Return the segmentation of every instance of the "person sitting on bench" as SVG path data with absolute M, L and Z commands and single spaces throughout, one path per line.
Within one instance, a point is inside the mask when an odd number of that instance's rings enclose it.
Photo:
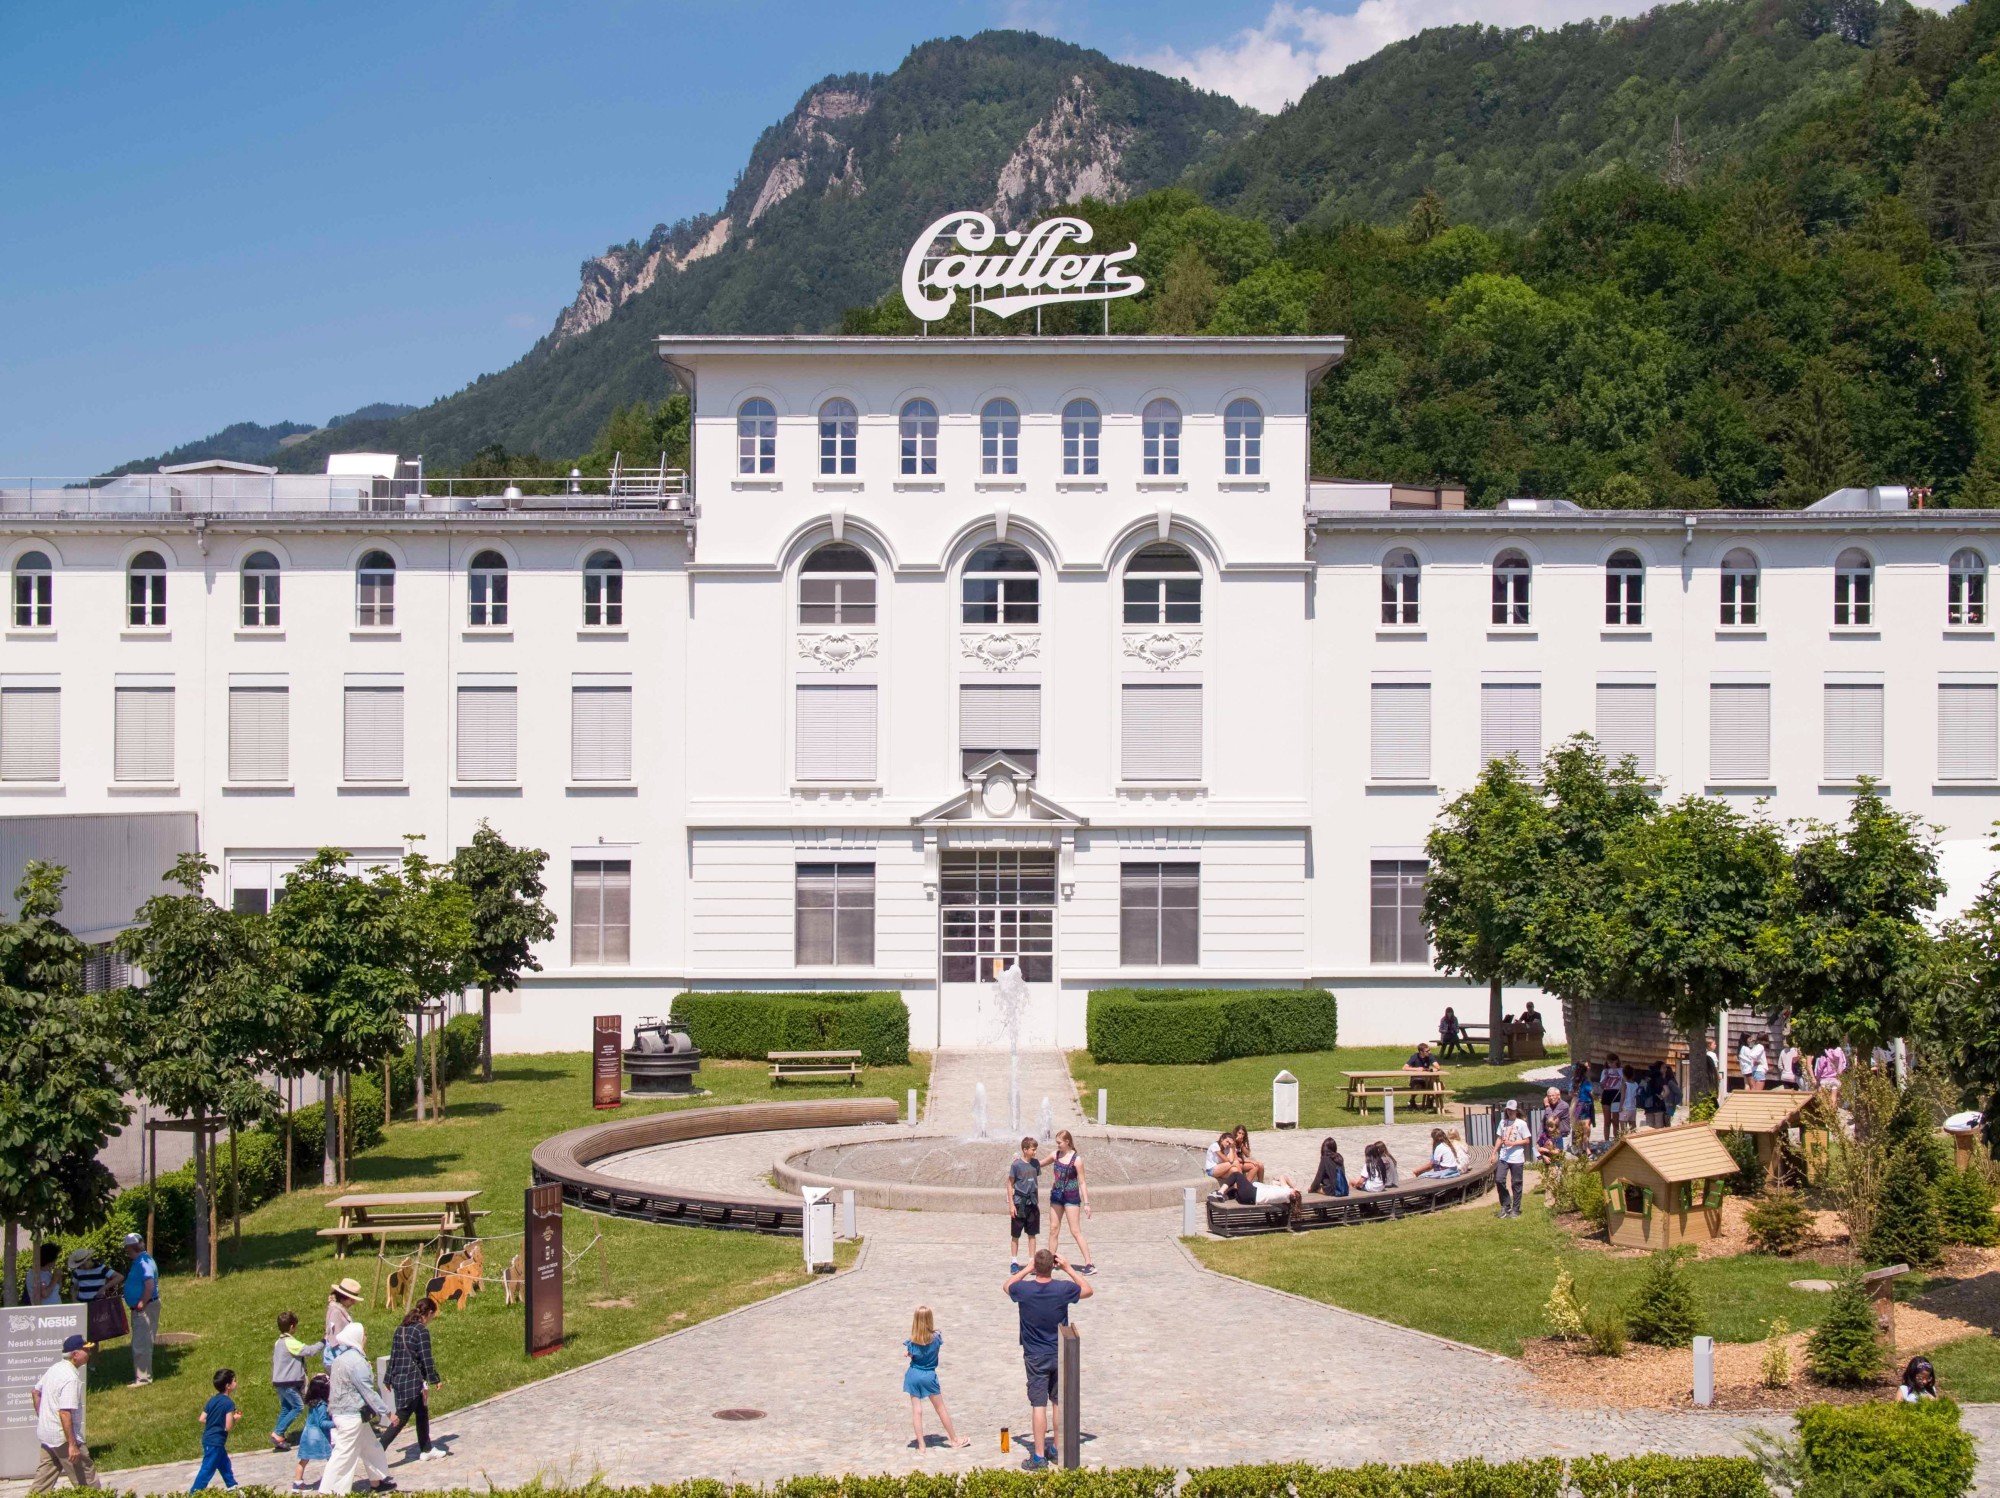
M 1349 1196 L 1350 1190 L 1344 1160 L 1333 1137 L 1329 1136 L 1322 1141 L 1318 1168 L 1309 1189 L 1314 1194 L 1341 1197 Z
M 1266 1176 L 1266 1168 L 1251 1155 L 1249 1131 L 1240 1123 L 1230 1132 L 1239 1169 L 1250 1176 L 1253 1181 L 1262 1182 Z
M 1433 1071 L 1438 1070 L 1438 1060 L 1432 1053 L 1428 1041 L 1420 1041 L 1415 1051 L 1405 1064 L 1406 1069 Z
M 1367 1192 L 1377 1192 L 1393 1188 L 1399 1184 L 1399 1173 L 1396 1161 L 1385 1142 L 1377 1141 L 1368 1145 L 1364 1151 L 1365 1173 L 1362 1191 Z
M 1444 1053 L 1448 1055 L 1452 1050 L 1460 1045 L 1460 1024 L 1453 1007 L 1448 1006 L 1439 1022 L 1439 1044 Z
M 1413 1174 L 1417 1176 L 1431 1176 L 1435 1181 L 1458 1176 L 1462 1172 L 1463 1162 L 1458 1152 L 1453 1146 L 1444 1129 L 1435 1127 L 1431 1131 L 1432 1149 L 1430 1159 L 1414 1168 Z

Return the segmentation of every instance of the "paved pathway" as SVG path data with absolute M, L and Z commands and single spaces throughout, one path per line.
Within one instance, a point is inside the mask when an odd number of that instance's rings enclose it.
M 863 1210 L 864 1254 L 854 1270 L 467 1409 L 442 1414 L 433 1425 L 454 1451 L 449 1461 L 394 1468 L 404 1486 L 506 1486 L 530 1480 L 632 1484 L 705 1476 L 757 1482 L 802 1472 L 960 1470 L 997 1463 L 999 1427 L 1029 1428 L 1013 1311 L 999 1290 L 1008 1268 L 1001 1217 Z M 1645 1451 L 1736 1453 L 1746 1429 L 1790 1423 L 1736 1415 L 1574 1408 L 1545 1403 L 1524 1371 L 1507 1360 L 1202 1271 L 1176 1241 L 1177 1212 L 1106 1213 L 1086 1226 L 1100 1271 L 1074 1317 L 1083 1338 L 1085 1462 L 1096 1467 L 1151 1463 L 1186 1466 L 1283 1458 L 1335 1463 Z M 941 1380 L 969 1450 L 911 1450 L 900 1346 L 916 1303 L 932 1305 L 945 1338 Z M 1006 1057 L 941 1056 L 925 1130 L 958 1133 L 957 1112 L 979 1079 L 1004 1100 Z M 184 1489 L 192 1463 L 116 1473 L 117 1487 L 160 1492 Z M 236 1461 L 241 1481 L 276 1485 L 290 1477 L 290 1459 L 249 1452 Z M 738 1136 L 725 1174 L 768 1168 L 774 1136 Z M 2000 1412 L 1988 1406 L 1967 1412 L 1984 1445 L 2000 1438 Z M 738 1406 L 764 1410 L 761 1421 L 722 1422 L 712 1412 Z

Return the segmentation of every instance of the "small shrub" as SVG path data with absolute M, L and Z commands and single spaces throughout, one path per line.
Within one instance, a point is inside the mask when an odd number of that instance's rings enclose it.
M 1725 1188 L 1729 1193 L 1753 1198 L 1765 1188 L 1767 1174 L 1764 1162 L 1758 1151 L 1755 1137 L 1743 1131 L 1732 1129 L 1719 1132 L 1718 1136 L 1737 1166 L 1736 1174 L 1724 1179 Z
M 1692 1123 L 1702 1123 L 1712 1121 L 1719 1108 L 1719 1099 L 1714 1092 L 1704 1092 L 1695 1097 L 1689 1105 L 1688 1114 L 1688 1121 Z
M 1648 1272 L 1626 1308 L 1626 1320 L 1636 1340 L 1667 1348 L 1687 1347 L 1703 1329 L 1705 1318 L 1686 1266 L 1688 1251 L 1683 1248 L 1659 1250 L 1652 1257 Z
M 712 1058 L 762 1060 L 773 1050 L 849 1049 L 861 1051 L 864 1064 L 872 1066 L 905 1065 L 908 1061 L 909 1010 L 899 994 L 891 992 L 831 992 L 819 993 L 711 992 L 681 994 L 673 999 L 671 1015 L 685 1024 L 697 1048 Z
M 1572 1460 L 1568 1480 L 1579 1498 L 1769 1498 L 1769 1492 L 1754 1460 L 1746 1457 L 1687 1457 L 1658 1454 L 1627 1457 L 1589 1456 Z
M 1833 1290 L 1825 1315 L 1808 1340 L 1806 1361 L 1811 1375 L 1824 1384 L 1841 1387 L 1859 1387 L 1875 1382 L 1883 1371 L 1885 1357 L 1870 1296 L 1856 1275 L 1848 1275 Z
M 1576 1294 L 1573 1277 L 1567 1269 L 1559 1266 L 1550 1296 L 1544 1307 L 1544 1318 L 1553 1336 L 1564 1341 L 1580 1341 L 1585 1333 L 1584 1317 L 1586 1309 Z
M 1236 1057 L 1330 1050 L 1337 1044 L 1337 1004 L 1333 994 L 1323 989 L 1219 990 L 1127 988 L 1092 990 L 1087 1001 L 1087 1042 L 1093 1061 L 1100 1063 L 1206 1064 Z
M 1852 1498 L 1856 1495 L 1893 1494 L 1895 1498 L 1960 1498 L 1971 1490 L 1976 1462 L 1973 1439 L 1960 1428 L 1960 1411 L 1953 1402 L 1941 1400 L 1919 1404 L 1883 1403 L 1808 1406 L 1797 1414 L 1801 1472 L 1794 1498 Z M 1893 1476 L 1893 1487 L 1883 1480 Z
M 1947 1172 L 1938 1185 L 1936 1194 L 1943 1235 L 1947 1242 L 1989 1248 L 2000 1241 L 2000 1226 L 1995 1217 L 1996 1195 L 1992 1181 L 1976 1163 L 1970 1167 Z
M 1812 1230 L 1812 1215 L 1797 1191 L 1785 1188 L 1774 1188 L 1765 1192 L 1747 1210 L 1745 1219 L 1751 1243 L 1761 1252 L 1788 1257 L 1800 1248 Z
M 1622 1357 L 1626 1351 L 1629 1333 L 1625 1316 L 1614 1306 L 1590 1310 L 1585 1317 L 1585 1336 L 1591 1353 L 1596 1356 L 1615 1358 Z
M 1933 1267 L 1941 1261 L 1944 1237 L 1936 1190 L 1929 1173 L 1929 1163 L 1921 1141 L 1906 1141 L 1891 1152 L 1876 1196 L 1871 1226 L 1864 1243 L 1864 1256 L 1873 1264 L 1907 1263 L 1914 1268 Z
M 1784 1317 L 1776 1317 L 1770 1322 L 1760 1364 L 1760 1375 L 1764 1386 L 1772 1388 L 1782 1388 L 1790 1385 L 1793 1377 L 1793 1362 L 1790 1349 L 1785 1339 L 1789 1336 L 1791 1329 Z

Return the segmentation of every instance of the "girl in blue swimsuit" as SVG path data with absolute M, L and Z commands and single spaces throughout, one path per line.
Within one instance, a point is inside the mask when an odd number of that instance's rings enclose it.
M 1083 1260 L 1075 1266 L 1083 1274 L 1095 1273 L 1089 1248 L 1081 1230 L 1079 1212 L 1084 1216 L 1090 1215 L 1085 1177 L 1071 1134 L 1066 1130 L 1058 1130 L 1055 1135 L 1056 1148 L 1052 1161 L 1050 1248 L 1059 1253 L 1060 1234 L 1066 1220 Z
M 919 1306 L 914 1313 L 910 1336 L 903 1345 L 908 1361 L 903 1381 L 903 1390 L 910 1399 L 916 1450 L 921 1454 L 926 1448 L 923 1421 L 923 1401 L 928 1398 L 935 1409 L 951 1447 L 962 1448 L 971 1443 L 957 1436 L 942 1394 L 937 1372 L 943 1336 L 935 1330 L 933 1313 L 928 1306 Z

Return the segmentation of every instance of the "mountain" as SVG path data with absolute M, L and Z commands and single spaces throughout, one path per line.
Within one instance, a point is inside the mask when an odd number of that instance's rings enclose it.
M 1524 227 L 1549 188 L 1566 177 L 1627 166 L 1654 172 L 1720 165 L 1779 136 L 1821 103 L 1854 86 L 1881 19 L 1874 0 L 1699 0 L 1667 5 L 1630 19 L 1579 22 L 1548 31 L 1467 25 L 1428 30 L 1314 84 L 1294 105 L 1191 177 L 1216 206 L 1279 223 L 1395 222 L 1426 189 L 1436 192 L 1450 218 L 1492 228 Z
M 318 433 L 347 428 L 341 439 L 317 450 L 353 450 L 355 434 L 361 429 L 355 423 L 369 424 L 381 435 L 387 435 L 387 424 L 419 409 L 409 404 L 374 403 L 329 419 L 322 428 L 289 421 L 266 425 L 243 421 L 154 457 L 130 461 L 108 471 L 111 475 L 152 472 L 162 467 L 213 459 L 270 465 Z M 296 460 L 285 466 L 298 468 Z

